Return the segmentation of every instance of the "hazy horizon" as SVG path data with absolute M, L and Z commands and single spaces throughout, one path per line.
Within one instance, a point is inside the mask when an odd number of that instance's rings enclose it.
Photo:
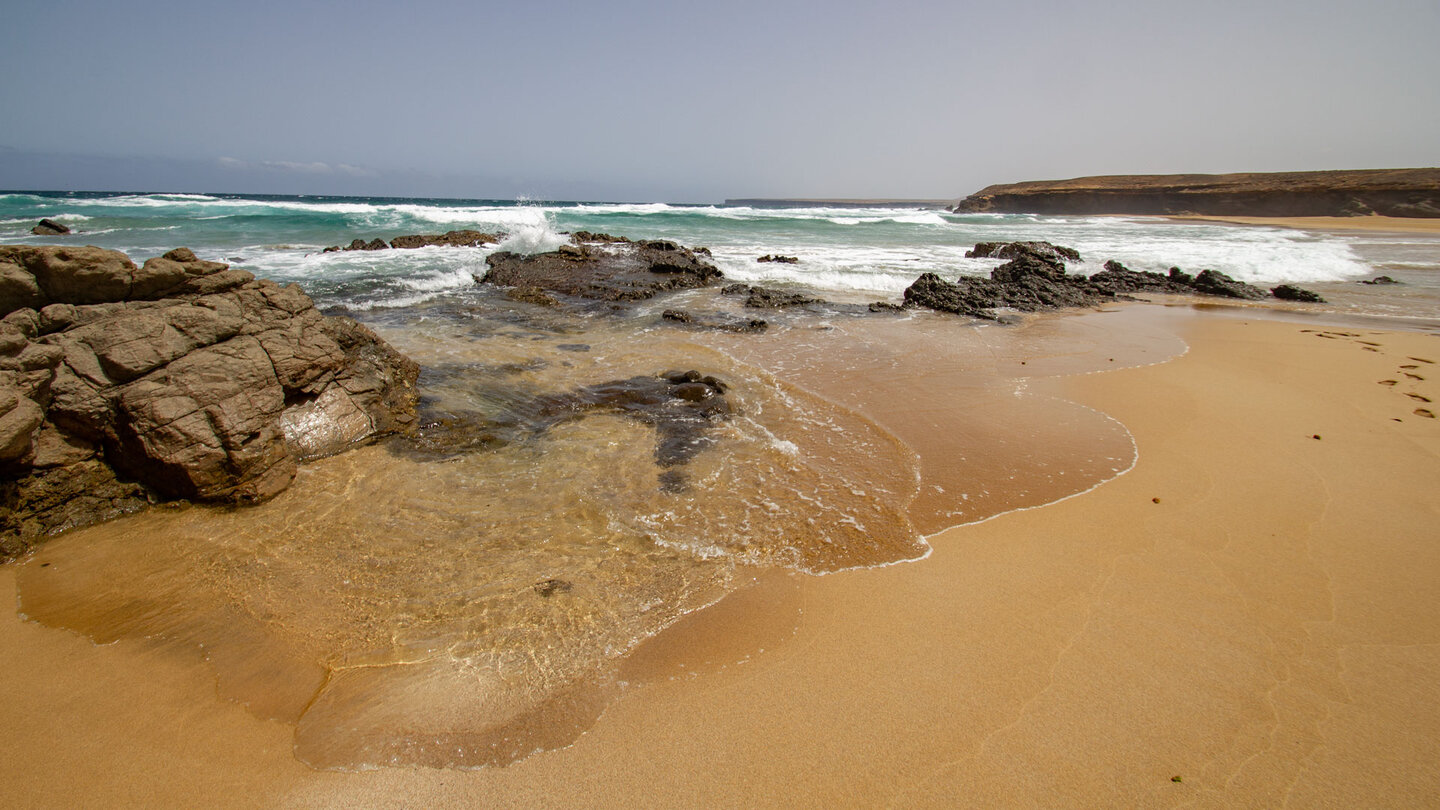
M 1440 7 L 1424 2 L 1119 3 L 1085 8 L 1052 2 L 976 5 L 930 2 L 807 4 L 780 1 L 685 7 L 643 1 L 593 5 L 546 2 L 491 8 L 429 0 L 396 11 L 382 4 L 356 4 L 346 15 L 307 0 L 212 8 L 174 2 L 62 2 L 11 9 L 0 37 L 6 131 L 0 134 L 0 189 L 151 191 L 706 203 L 741 197 L 956 199 L 995 183 L 1105 175 L 1428 167 L 1440 164 L 1440 89 L 1423 77 L 1440 75 Z

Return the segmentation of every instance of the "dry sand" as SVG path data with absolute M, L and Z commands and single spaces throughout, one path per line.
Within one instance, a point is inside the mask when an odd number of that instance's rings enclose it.
M 1163 217 L 1178 220 L 1198 220 L 1249 225 L 1255 225 L 1319 231 L 1351 230 L 1408 233 L 1440 233 L 1440 218 L 1408 218 L 1373 215 L 1356 217 L 1263 217 L 1187 215 Z
M 640 649 L 625 674 L 638 684 L 570 749 L 539 754 L 509 767 L 471 772 L 393 769 L 356 774 L 311 772 L 288 755 L 292 730 L 216 700 L 208 671 L 183 656 L 126 643 L 99 648 L 76 636 L 0 617 L 0 728 L 4 728 L 0 804 L 17 807 L 195 806 L 360 807 L 531 806 L 1162 806 L 1433 806 L 1440 788 L 1440 421 L 1417 412 L 1439 408 L 1440 358 L 1436 335 L 1316 326 L 1172 310 L 1191 352 L 1163 365 L 1031 383 L 1116 416 L 1131 429 L 1140 451 L 1134 470 L 1086 495 L 939 534 L 925 562 L 816 578 L 777 575 L 687 620 Z M 14 570 L 0 567 L 0 593 L 14 593 Z

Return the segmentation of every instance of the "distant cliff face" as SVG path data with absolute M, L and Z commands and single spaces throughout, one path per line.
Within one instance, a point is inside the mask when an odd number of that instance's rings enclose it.
M 1440 168 L 1334 171 L 1208 175 L 1123 175 L 992 185 L 958 202 L 955 213 L 995 213 L 1280 216 L 1358 216 L 1377 214 L 1388 216 L 1440 218 Z

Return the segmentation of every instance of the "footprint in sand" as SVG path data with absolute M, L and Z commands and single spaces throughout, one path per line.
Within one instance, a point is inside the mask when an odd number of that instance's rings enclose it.
M 1398 384 L 1398 380 L 1382 380 L 1377 383 L 1386 386 L 1394 386 Z
M 1409 378 L 1420 381 L 1424 381 L 1426 378 L 1420 375 L 1407 372 L 1403 375 Z
M 1435 361 L 1419 357 L 1408 357 L 1408 359 L 1429 364 L 1434 364 Z
M 1416 369 L 1420 367 L 1414 364 L 1406 364 L 1398 367 L 1401 369 Z
M 1419 394 L 1413 393 L 1407 393 L 1406 395 L 1411 398 L 1415 400 L 1427 403 L 1433 402 L 1430 398 Z
M 1415 415 L 1433 419 L 1437 416 L 1431 411 L 1424 408 L 1418 408 L 1414 410 Z
M 1368 346 L 1362 346 L 1362 349 L 1366 351 L 1377 352 L 1378 354 L 1379 349 Z
M 1356 341 L 1366 346 L 1375 347 L 1379 347 L 1383 345 L 1383 344 L 1373 342 L 1363 341 Z

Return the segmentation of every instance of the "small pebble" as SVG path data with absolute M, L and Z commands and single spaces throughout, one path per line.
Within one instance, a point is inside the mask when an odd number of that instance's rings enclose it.
M 1321 440 L 1321 436 L 1318 434 L 1313 434 L 1311 438 L 1315 440 Z

